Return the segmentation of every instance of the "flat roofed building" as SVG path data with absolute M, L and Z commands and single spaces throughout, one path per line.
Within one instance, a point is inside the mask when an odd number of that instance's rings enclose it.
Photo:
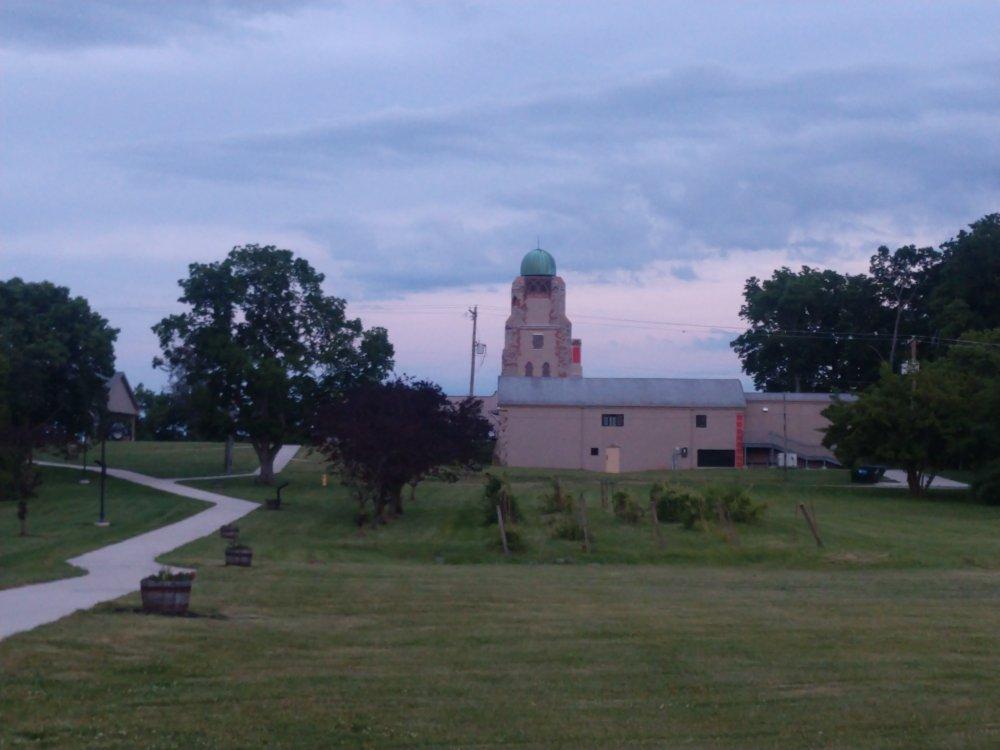
M 564 281 L 556 275 L 554 258 L 541 248 L 527 253 L 512 287 L 511 314 L 507 321 L 502 368 L 495 402 L 489 401 L 497 432 L 497 460 L 507 466 L 578 469 L 607 472 L 778 464 L 780 454 L 796 455 L 798 466 L 837 465 L 832 452 L 820 444 L 827 421 L 821 414 L 833 397 L 829 394 L 746 393 L 738 379 L 660 378 L 583 378 L 579 339 L 571 339 L 571 324 L 565 313 L 566 293 Z

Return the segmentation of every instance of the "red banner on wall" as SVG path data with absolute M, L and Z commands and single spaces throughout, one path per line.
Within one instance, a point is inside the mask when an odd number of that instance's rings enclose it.
M 745 464 L 744 457 L 744 416 L 741 412 L 736 415 L 735 455 L 735 466 L 738 468 L 743 468 Z

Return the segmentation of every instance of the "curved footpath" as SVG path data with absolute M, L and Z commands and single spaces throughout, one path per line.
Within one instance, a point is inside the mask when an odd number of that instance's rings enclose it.
M 140 579 L 165 567 L 154 559 L 190 542 L 216 532 L 220 526 L 234 521 L 256 509 L 260 504 L 178 484 L 182 479 L 161 479 L 121 469 L 107 469 L 110 476 L 173 494 L 211 503 L 212 507 L 181 521 L 72 558 L 68 562 L 87 571 L 87 575 L 31 585 L 0 591 L 0 640 L 10 636 L 62 618 L 75 612 L 138 590 Z M 282 471 L 298 450 L 297 446 L 283 446 L 275 460 L 275 473 Z M 61 467 L 65 465 L 52 462 L 36 462 L 41 465 Z

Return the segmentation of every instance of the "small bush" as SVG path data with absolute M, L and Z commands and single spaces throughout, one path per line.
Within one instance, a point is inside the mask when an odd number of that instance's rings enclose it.
M 550 537 L 554 539 L 562 539 L 572 541 L 584 541 L 584 531 L 582 526 L 573 513 L 567 513 L 561 515 L 553 521 L 550 527 Z M 593 534 L 589 534 L 589 541 L 594 542 Z
M 679 520 L 685 529 L 692 529 L 699 525 L 704 530 L 710 520 L 710 518 L 708 506 L 704 498 L 696 494 L 691 494 L 687 501 L 680 507 L 679 516 Z
M 522 516 L 516 498 L 511 490 L 509 481 L 504 477 L 502 478 L 487 472 L 482 504 L 484 525 L 497 524 L 497 505 L 501 508 L 505 524 L 513 524 L 521 520 Z
M 700 505 L 702 501 L 697 492 L 668 483 L 664 482 L 654 484 L 650 491 L 650 498 L 656 505 L 658 521 L 662 523 L 684 523 L 687 519 L 700 517 Z
M 642 520 L 643 510 L 629 492 L 623 491 L 618 491 L 614 493 L 612 500 L 612 505 L 615 516 L 626 523 L 635 524 Z
M 995 460 L 985 466 L 975 475 L 972 485 L 973 496 L 980 502 L 990 505 L 1000 505 L 1000 460 Z
M 767 503 L 755 503 L 744 488 L 738 485 L 711 485 L 705 489 L 704 494 L 706 505 L 705 513 L 714 513 L 717 505 L 721 504 L 728 512 L 730 517 L 734 523 L 752 524 L 757 523 L 761 520 L 767 507 Z
M 552 488 L 551 492 L 543 495 L 539 510 L 544 515 L 568 512 L 572 507 L 572 502 L 570 496 L 564 492 L 558 478 L 552 479 Z

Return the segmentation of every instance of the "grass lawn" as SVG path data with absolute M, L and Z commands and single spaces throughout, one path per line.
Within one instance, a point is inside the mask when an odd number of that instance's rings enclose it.
M 585 492 L 596 546 L 589 556 L 575 543 L 547 539 L 534 506 L 550 472 L 509 471 L 527 520 L 522 526 L 529 548 L 507 563 L 495 549 L 496 528 L 481 525 L 480 476 L 454 484 L 426 483 L 402 518 L 383 530 L 358 532 L 346 491 L 335 483 L 323 489 L 316 459 L 298 458 L 287 469 L 287 510 L 257 511 L 240 521 L 242 538 L 256 550 L 253 569 L 224 568 L 221 539 L 201 539 L 167 556 L 169 563 L 198 566 L 192 609 L 203 617 L 165 618 L 136 614 L 137 594 L 0 643 L 0 746 L 119 747 L 649 747 L 996 747 L 1000 742 L 1000 509 L 974 505 L 953 492 L 914 502 L 898 491 L 851 487 L 841 472 L 793 472 L 786 483 L 778 472 L 686 472 L 679 482 L 741 481 L 770 506 L 760 527 L 740 528 L 740 547 L 730 547 L 720 535 L 668 527 L 665 551 L 656 548 L 650 525 L 624 526 L 599 506 L 597 476 L 564 472 L 568 489 Z M 265 498 L 273 491 L 238 479 L 195 483 L 249 499 Z M 793 508 L 798 501 L 814 506 L 826 547 L 819 550 Z M 644 494 L 652 475 L 627 475 L 618 484 Z
M 65 563 L 66 559 L 182 519 L 204 509 L 206 504 L 109 478 L 106 489 L 106 516 L 112 525 L 104 528 L 95 526 L 99 510 L 99 485 L 97 475 L 90 475 L 90 485 L 79 485 L 80 473 L 71 470 L 54 468 L 41 468 L 42 480 L 37 497 L 29 500 L 28 537 L 20 537 L 15 503 L 0 503 L 0 589 L 82 574 L 82 570 Z
M 211 476 L 224 474 L 224 444 L 203 442 L 178 442 L 126 441 L 118 442 L 108 441 L 107 446 L 108 467 L 131 470 L 159 478 L 169 478 Z M 233 473 L 251 473 L 259 466 L 253 447 L 245 443 L 236 443 L 233 453 Z M 49 460 L 81 465 L 82 455 L 69 460 L 59 455 L 50 454 L 39 457 Z M 87 457 L 88 465 L 94 465 L 95 459 L 100 459 L 100 446 L 90 448 Z

